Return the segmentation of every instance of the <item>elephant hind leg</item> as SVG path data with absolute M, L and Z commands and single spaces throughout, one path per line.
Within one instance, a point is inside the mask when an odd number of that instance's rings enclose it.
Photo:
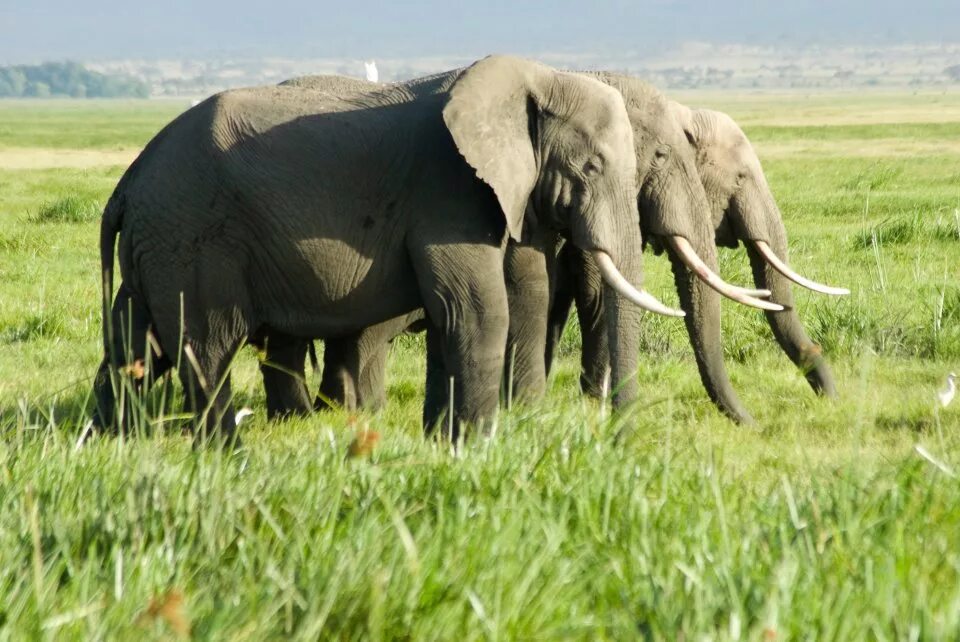
M 360 376 L 356 386 L 357 398 L 358 405 L 367 410 L 377 411 L 385 407 L 387 401 L 386 386 L 386 377 L 387 361 L 391 343 L 387 341 L 377 346 L 371 346 L 369 353 L 361 364 Z
M 225 335 L 215 332 L 204 335 L 189 335 L 184 338 L 179 373 L 184 392 L 185 403 L 188 411 L 195 414 L 195 437 L 203 444 L 215 439 L 225 444 L 230 444 L 234 441 L 236 424 L 232 394 L 230 370 L 233 364 L 233 360 L 244 344 L 247 334 L 238 332 Z
M 96 402 L 93 417 L 93 424 L 96 428 L 127 432 L 135 423 L 134 401 L 159 377 L 170 368 L 170 363 L 158 349 L 158 345 L 151 335 L 151 322 L 149 312 L 142 301 L 129 290 L 125 284 L 121 284 L 113 303 L 110 317 L 104 320 L 108 325 L 105 335 L 104 356 L 94 380 L 94 398 Z
M 251 306 L 241 272 L 231 265 L 229 261 L 216 261 L 211 255 L 212 263 L 201 262 L 196 266 L 190 289 L 183 288 L 183 334 L 182 338 L 178 314 L 167 314 L 161 331 L 164 345 L 182 346 L 179 362 L 179 372 L 187 408 L 196 415 L 196 436 L 202 442 L 215 440 L 227 445 L 234 443 L 236 425 L 231 390 L 230 370 L 234 359 L 258 324 L 254 322 Z M 168 305 L 167 312 L 175 312 Z
M 313 410 L 306 384 L 304 365 L 310 342 L 291 336 L 271 332 L 261 339 L 255 339 L 264 351 L 264 357 L 260 363 L 260 369 L 264 384 L 268 419 L 279 419 L 295 415 L 307 415 Z
M 315 405 L 316 409 L 341 408 L 352 412 L 357 406 L 357 382 L 360 376 L 360 349 L 359 334 L 325 341 L 322 378 L 319 393 Z
M 201 444 L 216 439 L 228 445 L 234 440 L 236 426 L 228 359 L 211 359 L 208 351 L 189 340 L 184 346 L 184 357 L 181 362 L 180 375 L 187 409 L 196 415 L 196 437 Z M 239 341 L 236 345 L 236 351 L 241 347 Z
M 393 339 L 405 332 L 420 332 L 423 328 L 424 318 L 422 309 L 372 326 L 361 333 L 359 339 L 359 353 L 360 373 L 356 383 L 357 405 L 362 408 L 375 411 L 383 408 L 387 402 L 386 378 L 387 362 Z

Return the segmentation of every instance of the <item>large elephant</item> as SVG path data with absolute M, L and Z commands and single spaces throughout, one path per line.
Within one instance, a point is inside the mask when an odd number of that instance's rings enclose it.
M 719 307 L 717 291 L 752 306 L 779 311 L 781 306 L 754 297 L 770 295 L 768 291 L 740 289 L 725 283 L 715 274 L 717 262 L 713 228 L 705 192 L 696 169 L 694 154 L 685 132 L 666 98 L 650 85 L 634 78 L 612 74 L 590 74 L 618 90 L 624 98 L 632 127 L 637 161 L 638 203 L 644 216 L 644 228 L 664 243 L 686 249 L 680 271 L 689 269 L 701 297 L 715 299 Z M 508 246 L 505 269 L 510 315 L 507 378 L 512 380 L 515 395 L 533 399 L 543 392 L 546 371 L 544 354 L 547 349 L 547 313 L 550 293 L 548 273 L 556 248 L 525 242 Z M 354 337 L 327 345 L 321 396 L 351 406 L 358 398 L 363 405 L 377 405 L 383 401 L 383 369 L 386 341 L 406 326 L 402 320 L 373 326 Z M 608 334 L 617 343 L 612 372 L 614 402 L 619 406 L 636 398 L 635 370 L 639 340 L 639 317 L 632 308 L 616 305 L 611 313 L 609 296 L 601 306 L 615 318 L 616 333 Z M 280 366 L 266 379 L 268 412 L 272 415 L 309 409 L 305 391 L 288 372 L 302 373 L 303 355 L 307 352 L 304 346 L 297 355 L 269 355 Z M 360 81 L 322 75 L 286 81 L 297 86 L 311 88 L 324 95 L 358 91 L 369 85 Z M 434 418 L 445 402 L 443 379 L 438 357 L 430 354 L 434 342 L 428 338 L 428 360 L 432 374 L 428 378 L 427 394 Z M 608 324 L 604 323 L 602 344 L 606 358 Z M 338 384 L 342 380 L 354 382 L 354 394 Z M 343 378 L 327 376 L 328 371 L 341 374 Z M 299 400 L 287 405 L 283 400 L 292 398 Z M 327 387 L 332 380 L 339 385 Z
M 495 55 L 462 70 L 333 102 L 299 87 L 265 87 L 222 92 L 182 114 L 157 135 L 125 173 L 106 206 L 101 227 L 101 257 L 106 302 L 112 292 L 115 238 L 123 282 L 110 311 L 104 306 L 105 357 L 95 381 L 98 425 L 122 426 L 128 414 L 115 395 L 125 372 L 140 377 L 136 364 L 150 362 L 153 375 L 177 362 L 188 405 L 206 432 L 230 439 L 234 431 L 229 366 L 233 355 L 249 337 L 327 338 L 346 335 L 424 307 L 455 385 L 454 425 L 481 423 L 495 415 L 508 325 L 503 259 L 505 243 L 545 227 L 561 231 L 573 242 L 611 265 L 609 279 L 629 300 L 656 307 L 656 299 L 632 286 L 641 282 L 635 181 L 637 173 L 631 125 L 621 96 L 600 82 L 516 58 Z
M 693 110 L 673 102 L 671 108 L 683 125 L 696 156 L 696 164 L 710 204 L 711 223 L 718 246 L 736 247 L 743 242 L 749 254 L 756 287 L 771 291 L 772 299 L 784 306 L 783 311 L 767 311 L 766 316 L 775 337 L 786 354 L 803 372 L 814 391 L 825 396 L 835 397 L 836 389 L 832 373 L 818 346 L 810 340 L 795 309 L 790 285 L 791 281 L 825 294 L 846 295 L 848 290 L 817 284 L 797 274 L 787 264 L 787 239 L 782 217 L 767 182 L 757 155 L 741 128 L 726 114 L 704 109 Z M 603 320 L 602 287 L 597 281 L 599 274 L 591 258 L 569 245 L 558 262 L 558 287 L 550 318 L 548 364 L 568 316 L 571 302 L 575 301 L 583 338 L 581 386 L 590 395 L 601 395 L 607 360 L 606 328 Z M 667 245 L 683 309 L 688 313 L 685 320 L 703 384 L 714 403 L 726 414 L 739 423 L 753 421 L 733 389 L 723 361 L 719 300 L 714 297 L 704 297 L 701 286 L 684 273 L 681 247 Z M 657 238 L 651 230 L 643 229 L 645 238 Z

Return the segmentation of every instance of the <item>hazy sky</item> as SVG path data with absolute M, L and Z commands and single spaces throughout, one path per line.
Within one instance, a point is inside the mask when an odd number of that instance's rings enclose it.
M 388 3 L 359 0 L 162 0 L 0 0 L 0 64 L 70 58 L 79 60 L 138 57 L 167 57 L 180 58 L 244 55 L 298 57 L 371 57 L 449 55 L 480 55 L 492 52 L 535 53 L 553 51 L 580 52 L 626 49 L 642 51 L 684 40 L 766 44 L 894 42 L 960 42 L 960 0 L 912 0 L 904 3 L 885 0 L 593 0 L 539 0 L 531 2 L 496 0 L 453 2 L 449 0 L 396 0 Z

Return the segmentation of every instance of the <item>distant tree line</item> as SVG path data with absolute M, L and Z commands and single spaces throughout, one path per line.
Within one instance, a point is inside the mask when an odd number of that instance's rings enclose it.
M 74 62 L 50 62 L 37 65 L 23 65 L 0 67 L 0 97 L 34 97 L 38 98 L 55 97 L 94 98 L 132 97 L 146 98 L 149 94 L 149 86 L 140 80 L 123 76 L 108 75 L 88 70 L 81 64 Z

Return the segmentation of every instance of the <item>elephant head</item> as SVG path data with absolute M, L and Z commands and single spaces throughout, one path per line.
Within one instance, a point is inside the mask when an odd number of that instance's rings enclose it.
M 717 275 L 718 263 L 708 200 L 696 168 L 695 155 L 680 121 L 672 111 L 670 102 L 657 90 L 642 80 L 603 72 L 598 78 L 618 91 L 623 97 L 631 123 L 637 167 L 637 201 L 641 216 L 640 223 L 645 240 L 658 249 L 666 248 L 670 255 L 688 330 L 703 380 L 713 379 L 705 345 L 710 343 L 708 335 L 711 330 L 700 323 L 702 308 L 714 306 L 719 310 L 719 294 L 744 304 L 766 310 L 782 310 L 781 305 L 761 299 L 771 294 L 767 291 L 742 288 L 726 283 Z M 636 370 L 635 358 L 618 364 L 611 354 L 611 380 L 621 391 L 613 396 L 616 404 L 628 401 L 635 395 L 632 373 Z M 639 329 L 620 337 L 635 342 L 620 349 L 620 355 L 636 355 L 639 347 Z M 722 392 L 707 387 L 715 401 L 723 397 Z M 608 309 L 604 311 L 608 319 L 624 312 Z M 621 318 L 620 325 L 631 323 Z M 716 340 L 719 345 L 719 325 Z
M 673 102 L 671 107 L 682 124 L 696 157 L 696 165 L 709 202 L 711 223 L 717 245 L 735 247 L 742 241 L 749 254 L 756 287 L 771 291 L 772 300 L 784 305 L 783 311 L 766 311 L 767 319 L 778 343 L 794 363 L 803 370 L 808 381 L 816 392 L 828 396 L 836 396 L 835 384 L 830 368 L 806 333 L 793 304 L 790 281 L 825 294 L 847 294 L 849 290 L 821 285 L 800 276 L 787 265 L 787 240 L 781 214 L 773 197 L 754 149 L 740 127 L 727 114 L 703 109 L 693 110 Z M 719 343 L 719 309 L 704 310 L 704 322 L 717 327 L 710 334 L 718 339 L 704 348 L 713 381 L 704 384 L 720 392 L 720 407 L 734 410 L 740 407 L 726 377 L 722 363 L 722 349 Z M 749 416 L 740 411 L 731 413 L 735 418 L 748 420 Z
M 638 287 L 643 276 L 637 257 L 642 246 L 636 199 L 637 158 L 634 152 L 633 131 L 621 94 L 595 79 L 557 71 L 539 63 L 506 56 L 490 56 L 462 71 L 450 85 L 442 117 L 461 155 L 483 181 L 491 187 L 505 215 L 507 230 L 513 240 L 522 240 L 524 224 L 532 221 L 566 234 L 576 246 L 591 253 L 604 270 L 604 280 L 612 290 L 645 310 L 678 317 L 684 313 L 667 307 Z

